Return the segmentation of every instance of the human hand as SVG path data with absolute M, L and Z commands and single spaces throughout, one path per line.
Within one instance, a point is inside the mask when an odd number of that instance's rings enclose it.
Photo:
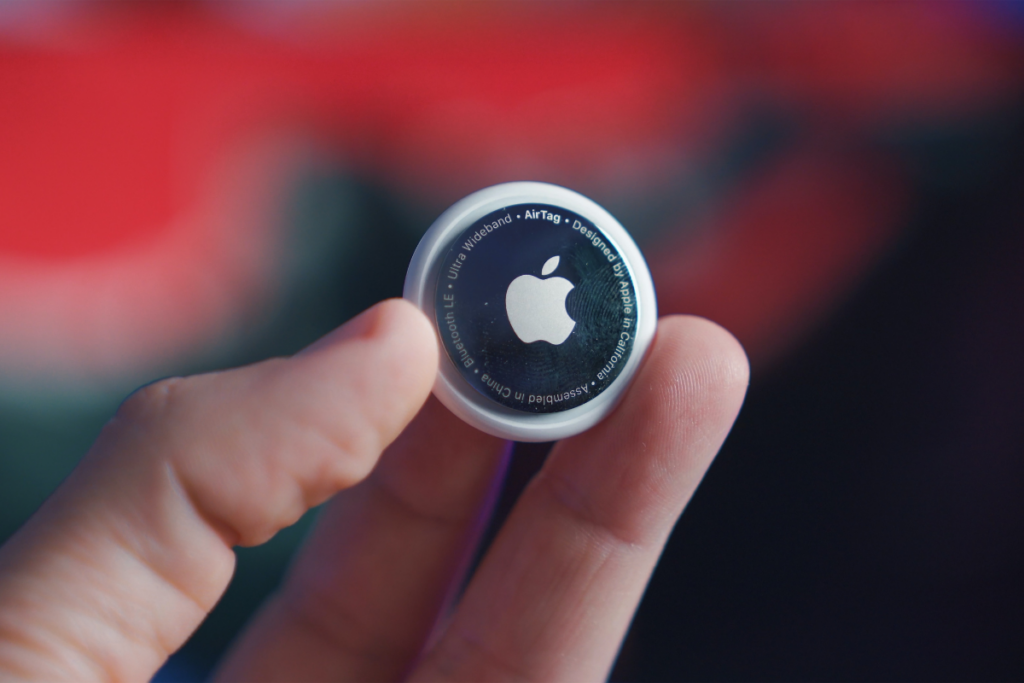
M 727 434 L 745 395 L 749 370 L 742 349 L 728 333 L 701 318 L 663 318 L 651 351 L 623 402 L 602 424 L 555 447 L 541 471 L 522 495 L 456 607 L 447 612 L 480 530 L 484 511 L 503 474 L 507 445 L 460 422 L 428 395 L 437 370 L 437 346 L 429 322 L 408 303 L 398 300 L 381 303 L 295 356 L 223 372 L 156 382 L 127 398 L 82 462 L 40 510 L 0 551 L 0 678 L 146 680 L 181 646 L 223 594 L 235 566 L 234 546 L 260 544 L 333 495 L 286 579 L 227 657 L 219 676 L 231 680 L 512 679 L 598 679 L 606 676 L 668 534 Z M 448 615 L 429 641 L 440 615 Z

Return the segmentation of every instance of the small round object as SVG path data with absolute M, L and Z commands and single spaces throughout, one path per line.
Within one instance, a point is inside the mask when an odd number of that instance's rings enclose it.
M 468 423 L 495 436 L 522 441 L 550 441 L 577 434 L 596 424 L 615 407 L 638 368 L 655 333 L 657 314 L 653 282 L 640 250 L 617 220 L 597 203 L 566 188 L 539 182 L 511 182 L 479 190 L 453 205 L 436 220 L 419 243 L 406 276 L 404 297 L 419 307 L 435 325 L 441 349 L 440 368 L 433 392 L 451 411 Z

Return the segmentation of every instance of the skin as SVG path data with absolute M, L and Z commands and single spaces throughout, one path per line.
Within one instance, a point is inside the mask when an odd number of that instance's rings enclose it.
M 596 680 L 606 676 L 668 535 L 721 445 L 740 408 L 748 382 L 747 358 L 733 337 L 706 319 L 678 316 L 661 319 L 655 343 L 622 404 L 599 426 L 558 444 L 515 508 L 463 594 L 453 601 L 506 465 L 508 445 L 460 422 L 429 396 L 439 356 L 429 321 L 407 302 L 391 300 L 377 305 L 292 358 L 147 385 L 126 400 L 82 462 L 40 510 L 0 551 L 0 680 L 147 680 L 198 626 L 223 593 L 234 571 L 234 546 L 260 545 L 312 507 L 331 499 L 285 581 L 235 645 L 217 675 L 222 680 Z

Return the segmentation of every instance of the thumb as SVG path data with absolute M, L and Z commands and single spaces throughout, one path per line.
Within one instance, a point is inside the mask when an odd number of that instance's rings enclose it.
M 428 397 L 436 372 L 437 346 L 429 323 L 411 304 L 394 299 L 375 306 L 293 358 L 271 360 L 235 370 L 157 382 L 137 391 L 125 401 L 77 469 L 25 527 L 0 552 L 0 678 L 11 676 L 35 679 L 148 679 L 197 627 L 222 594 L 234 569 L 233 545 L 260 544 L 334 493 L 360 481 L 374 467 L 383 449 L 402 431 Z

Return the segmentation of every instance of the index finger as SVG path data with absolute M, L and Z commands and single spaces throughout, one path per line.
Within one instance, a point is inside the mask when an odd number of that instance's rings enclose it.
M 586 433 L 559 444 L 521 498 L 472 581 L 450 627 L 413 677 L 420 680 L 595 680 L 605 677 L 671 528 L 692 495 L 735 420 L 746 391 L 748 376 L 746 357 L 736 340 L 718 326 L 698 318 L 678 317 L 663 319 L 650 355 L 622 405 L 606 421 Z

